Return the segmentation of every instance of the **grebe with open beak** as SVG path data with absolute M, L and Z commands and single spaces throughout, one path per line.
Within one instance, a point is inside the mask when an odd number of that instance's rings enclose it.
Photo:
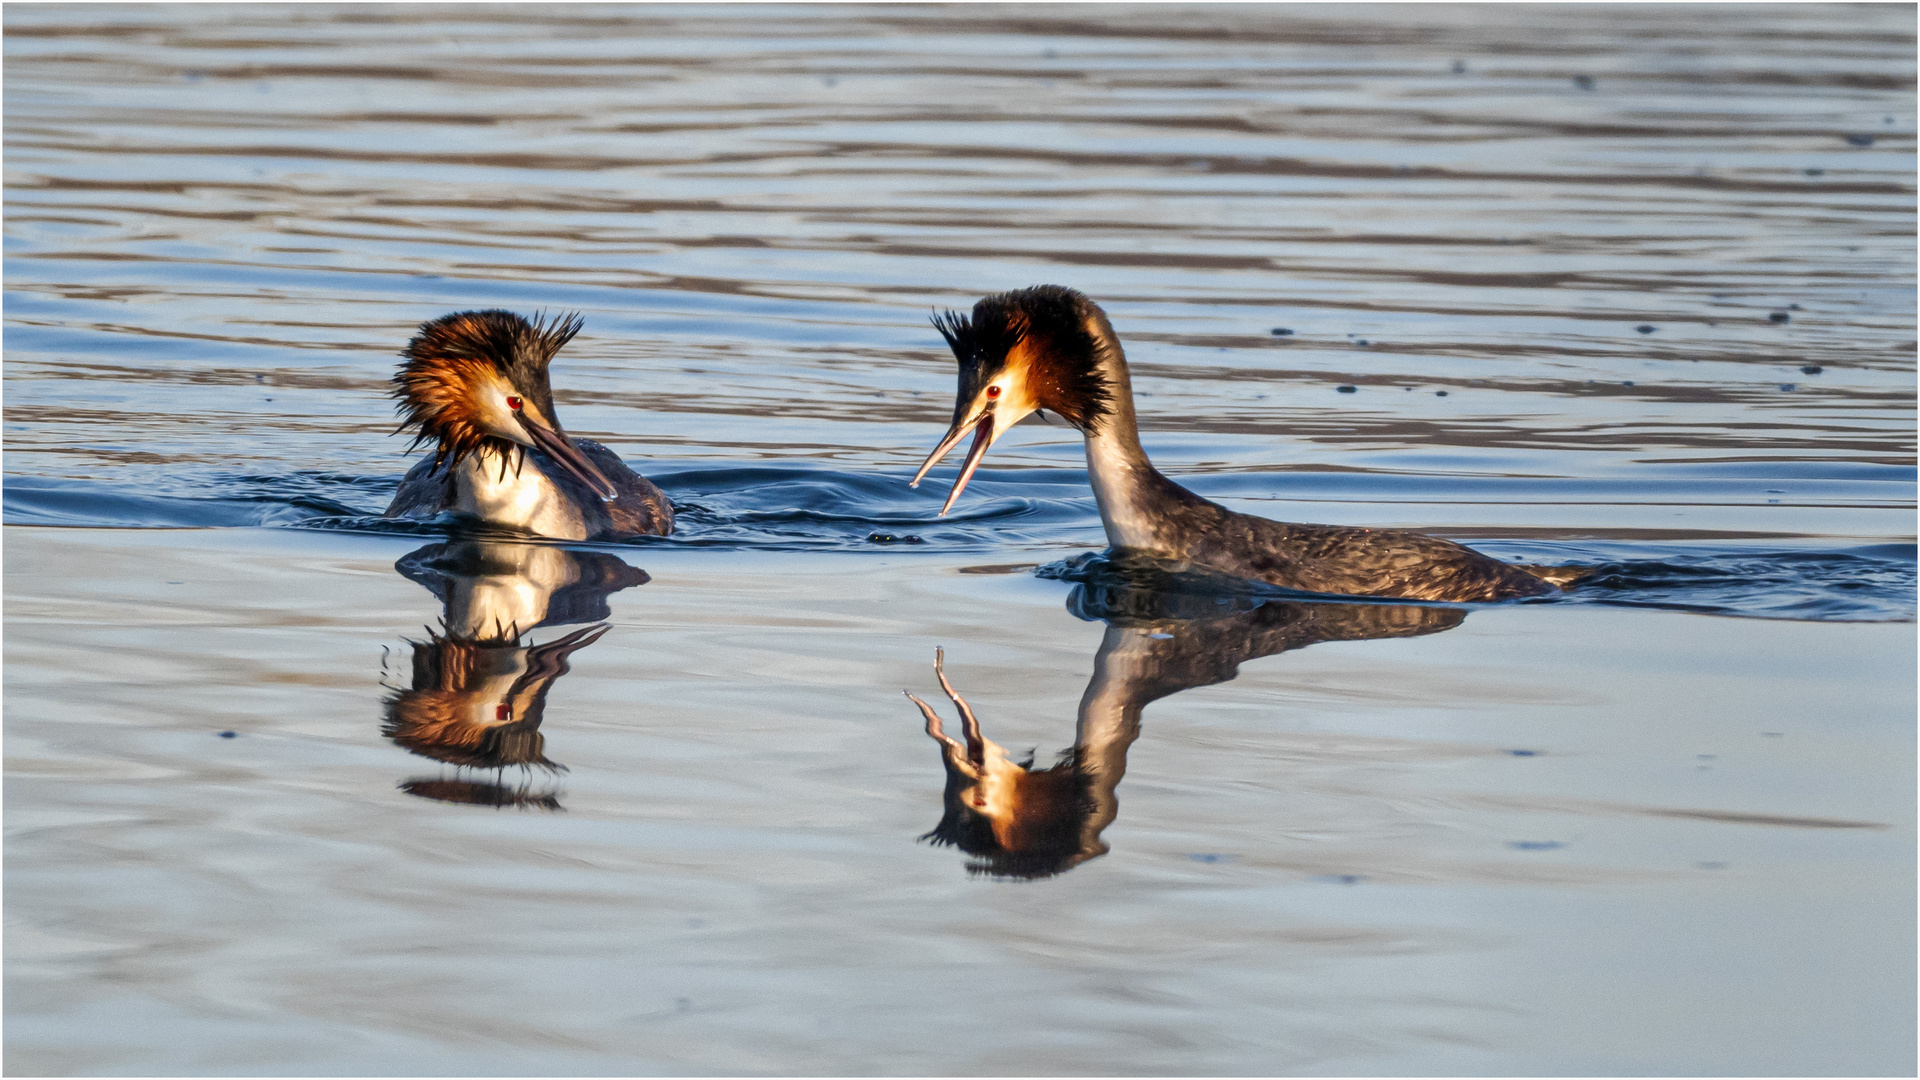
M 1103 310 L 1078 291 L 1058 286 L 1041 286 L 988 297 L 975 304 L 971 318 L 949 312 L 934 320 L 959 362 L 958 398 L 951 429 L 913 478 L 914 485 L 967 434 L 975 437 L 941 515 L 950 510 L 991 444 L 1022 418 L 1039 409 L 1051 410 L 1084 435 L 1089 474 L 1109 542 L 1118 553 L 1134 552 L 1312 593 L 1435 601 L 1487 601 L 1552 594 L 1582 573 L 1578 567 L 1533 567 L 1508 564 L 1447 540 L 1407 531 L 1276 522 L 1228 510 L 1183 488 L 1154 469 L 1139 441 L 1129 374 L 1121 345 Z
M 403 351 L 404 362 L 393 379 L 403 429 L 417 429 L 415 445 L 435 443 L 435 453 L 408 471 L 384 517 L 430 517 L 449 510 L 550 538 L 572 540 L 672 533 L 674 509 L 659 488 L 627 467 L 616 454 L 595 442 L 568 437 L 555 416 L 547 370 L 556 353 L 579 332 L 583 321 L 575 314 L 535 323 L 504 310 L 454 313 L 424 324 Z

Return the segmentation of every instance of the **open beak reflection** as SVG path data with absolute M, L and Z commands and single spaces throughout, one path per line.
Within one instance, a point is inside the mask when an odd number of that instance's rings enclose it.
M 603 500 L 613 500 L 618 493 L 613 484 L 562 434 L 521 412 L 514 415 L 536 446 L 572 475 L 590 488 Z
M 974 473 L 993 439 L 994 429 L 994 412 L 989 409 L 970 425 L 960 424 L 955 426 L 924 462 L 909 485 L 915 488 L 931 469 L 972 429 L 975 436 L 954 486 L 940 511 L 940 516 L 945 516 L 954 504 Z

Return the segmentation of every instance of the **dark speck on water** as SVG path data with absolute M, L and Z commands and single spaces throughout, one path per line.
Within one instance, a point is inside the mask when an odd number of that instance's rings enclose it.
M 1538 751 L 1523 749 L 1513 749 L 1506 752 L 1512 756 L 1521 757 L 1530 757 L 1539 755 Z
M 1592 76 L 1582 74 L 1573 77 L 1573 82 L 1576 87 L 1581 90 L 1591 90 L 1595 89 L 1596 83 Z
M 238 737 L 237 731 L 229 730 L 218 732 L 218 737 L 225 739 L 233 739 Z
M 1357 387 L 1353 385 L 1344 384 L 1336 387 L 1337 393 L 1349 394 L 1357 392 Z
M 1435 392 L 1435 396 L 1444 397 L 1449 396 L 1449 392 L 1444 390 L 1440 390 Z
M 1534 851 L 1554 850 L 1562 848 L 1566 845 L 1559 841 L 1511 841 L 1508 846 L 1517 850 Z
M 1649 324 L 1642 324 L 1635 327 L 1637 332 L 1643 334 L 1651 334 L 1655 332 L 1657 328 L 1653 325 Z
M 1294 331 L 1290 328 L 1276 327 L 1271 330 L 1271 335 L 1283 337 L 1293 335 Z
M 1875 135 L 1864 134 L 1849 134 L 1844 136 L 1846 142 L 1857 147 L 1869 147 L 1875 144 Z
M 1797 391 L 1797 384 L 1793 383 L 1783 383 L 1779 385 L 1779 390 L 1785 392 L 1793 392 Z
M 1824 369 L 1821 365 L 1804 365 L 1799 369 L 1803 374 L 1810 375 L 1818 375 L 1822 373 Z
M 1770 322 L 1776 324 L 1782 324 L 1790 322 L 1791 316 L 1787 311 L 1776 311 L 1770 313 L 1768 317 Z
M 1804 170 L 1804 175 L 1816 177 L 1825 175 L 1825 170 L 1817 167 L 1811 167 Z
M 867 537 L 867 542 L 877 544 L 904 544 L 915 545 L 925 543 L 921 537 L 909 534 L 899 535 L 883 532 L 872 532 Z

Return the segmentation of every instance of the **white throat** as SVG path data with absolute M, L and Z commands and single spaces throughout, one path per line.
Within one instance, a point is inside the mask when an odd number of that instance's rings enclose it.
M 580 508 L 554 485 L 542 471 L 534 454 L 512 453 L 503 470 L 500 453 L 485 447 L 469 455 L 455 469 L 456 496 L 454 509 L 490 523 L 516 527 L 555 539 L 584 540 L 591 534 Z
M 1158 476 L 1140 445 L 1129 374 L 1121 345 L 1103 319 L 1089 321 L 1086 328 L 1102 343 L 1099 364 L 1111 393 L 1110 414 L 1098 421 L 1098 432 L 1085 435 L 1085 445 L 1090 478 L 1110 546 L 1152 551 L 1160 547 L 1147 496 Z
M 1109 544 L 1116 547 L 1153 551 L 1157 546 L 1157 535 L 1141 494 L 1153 469 L 1136 439 L 1119 439 L 1109 430 L 1096 435 L 1087 435 L 1085 443 L 1090 478 Z

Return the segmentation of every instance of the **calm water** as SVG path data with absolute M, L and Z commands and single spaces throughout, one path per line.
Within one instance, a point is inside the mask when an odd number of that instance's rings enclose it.
M 1910 1074 L 1914 1069 L 1914 27 L 1911 7 L 145 7 L 9 5 L 6 11 L 6 1064 L 14 1074 L 1399 1073 Z M 1312 603 L 1108 567 L 1076 435 L 1037 422 L 1002 441 L 952 517 L 934 518 L 952 468 L 917 492 L 904 484 L 951 414 L 952 364 L 927 315 L 1040 281 L 1074 285 L 1103 302 L 1130 351 L 1148 448 L 1166 472 L 1233 507 L 1287 519 L 1427 528 L 1515 559 L 1606 564 L 1600 583 L 1559 602 L 1474 608 Z M 682 506 L 670 540 L 570 548 L 467 539 L 376 520 L 406 464 L 384 382 L 420 320 L 479 306 L 582 311 L 587 328 L 555 366 L 566 427 L 616 447 Z M 1004 781 L 1028 793 L 1011 817 L 970 797 Z M 978 729 L 940 691 L 934 647 Z M 935 710 L 944 745 L 902 688 Z

